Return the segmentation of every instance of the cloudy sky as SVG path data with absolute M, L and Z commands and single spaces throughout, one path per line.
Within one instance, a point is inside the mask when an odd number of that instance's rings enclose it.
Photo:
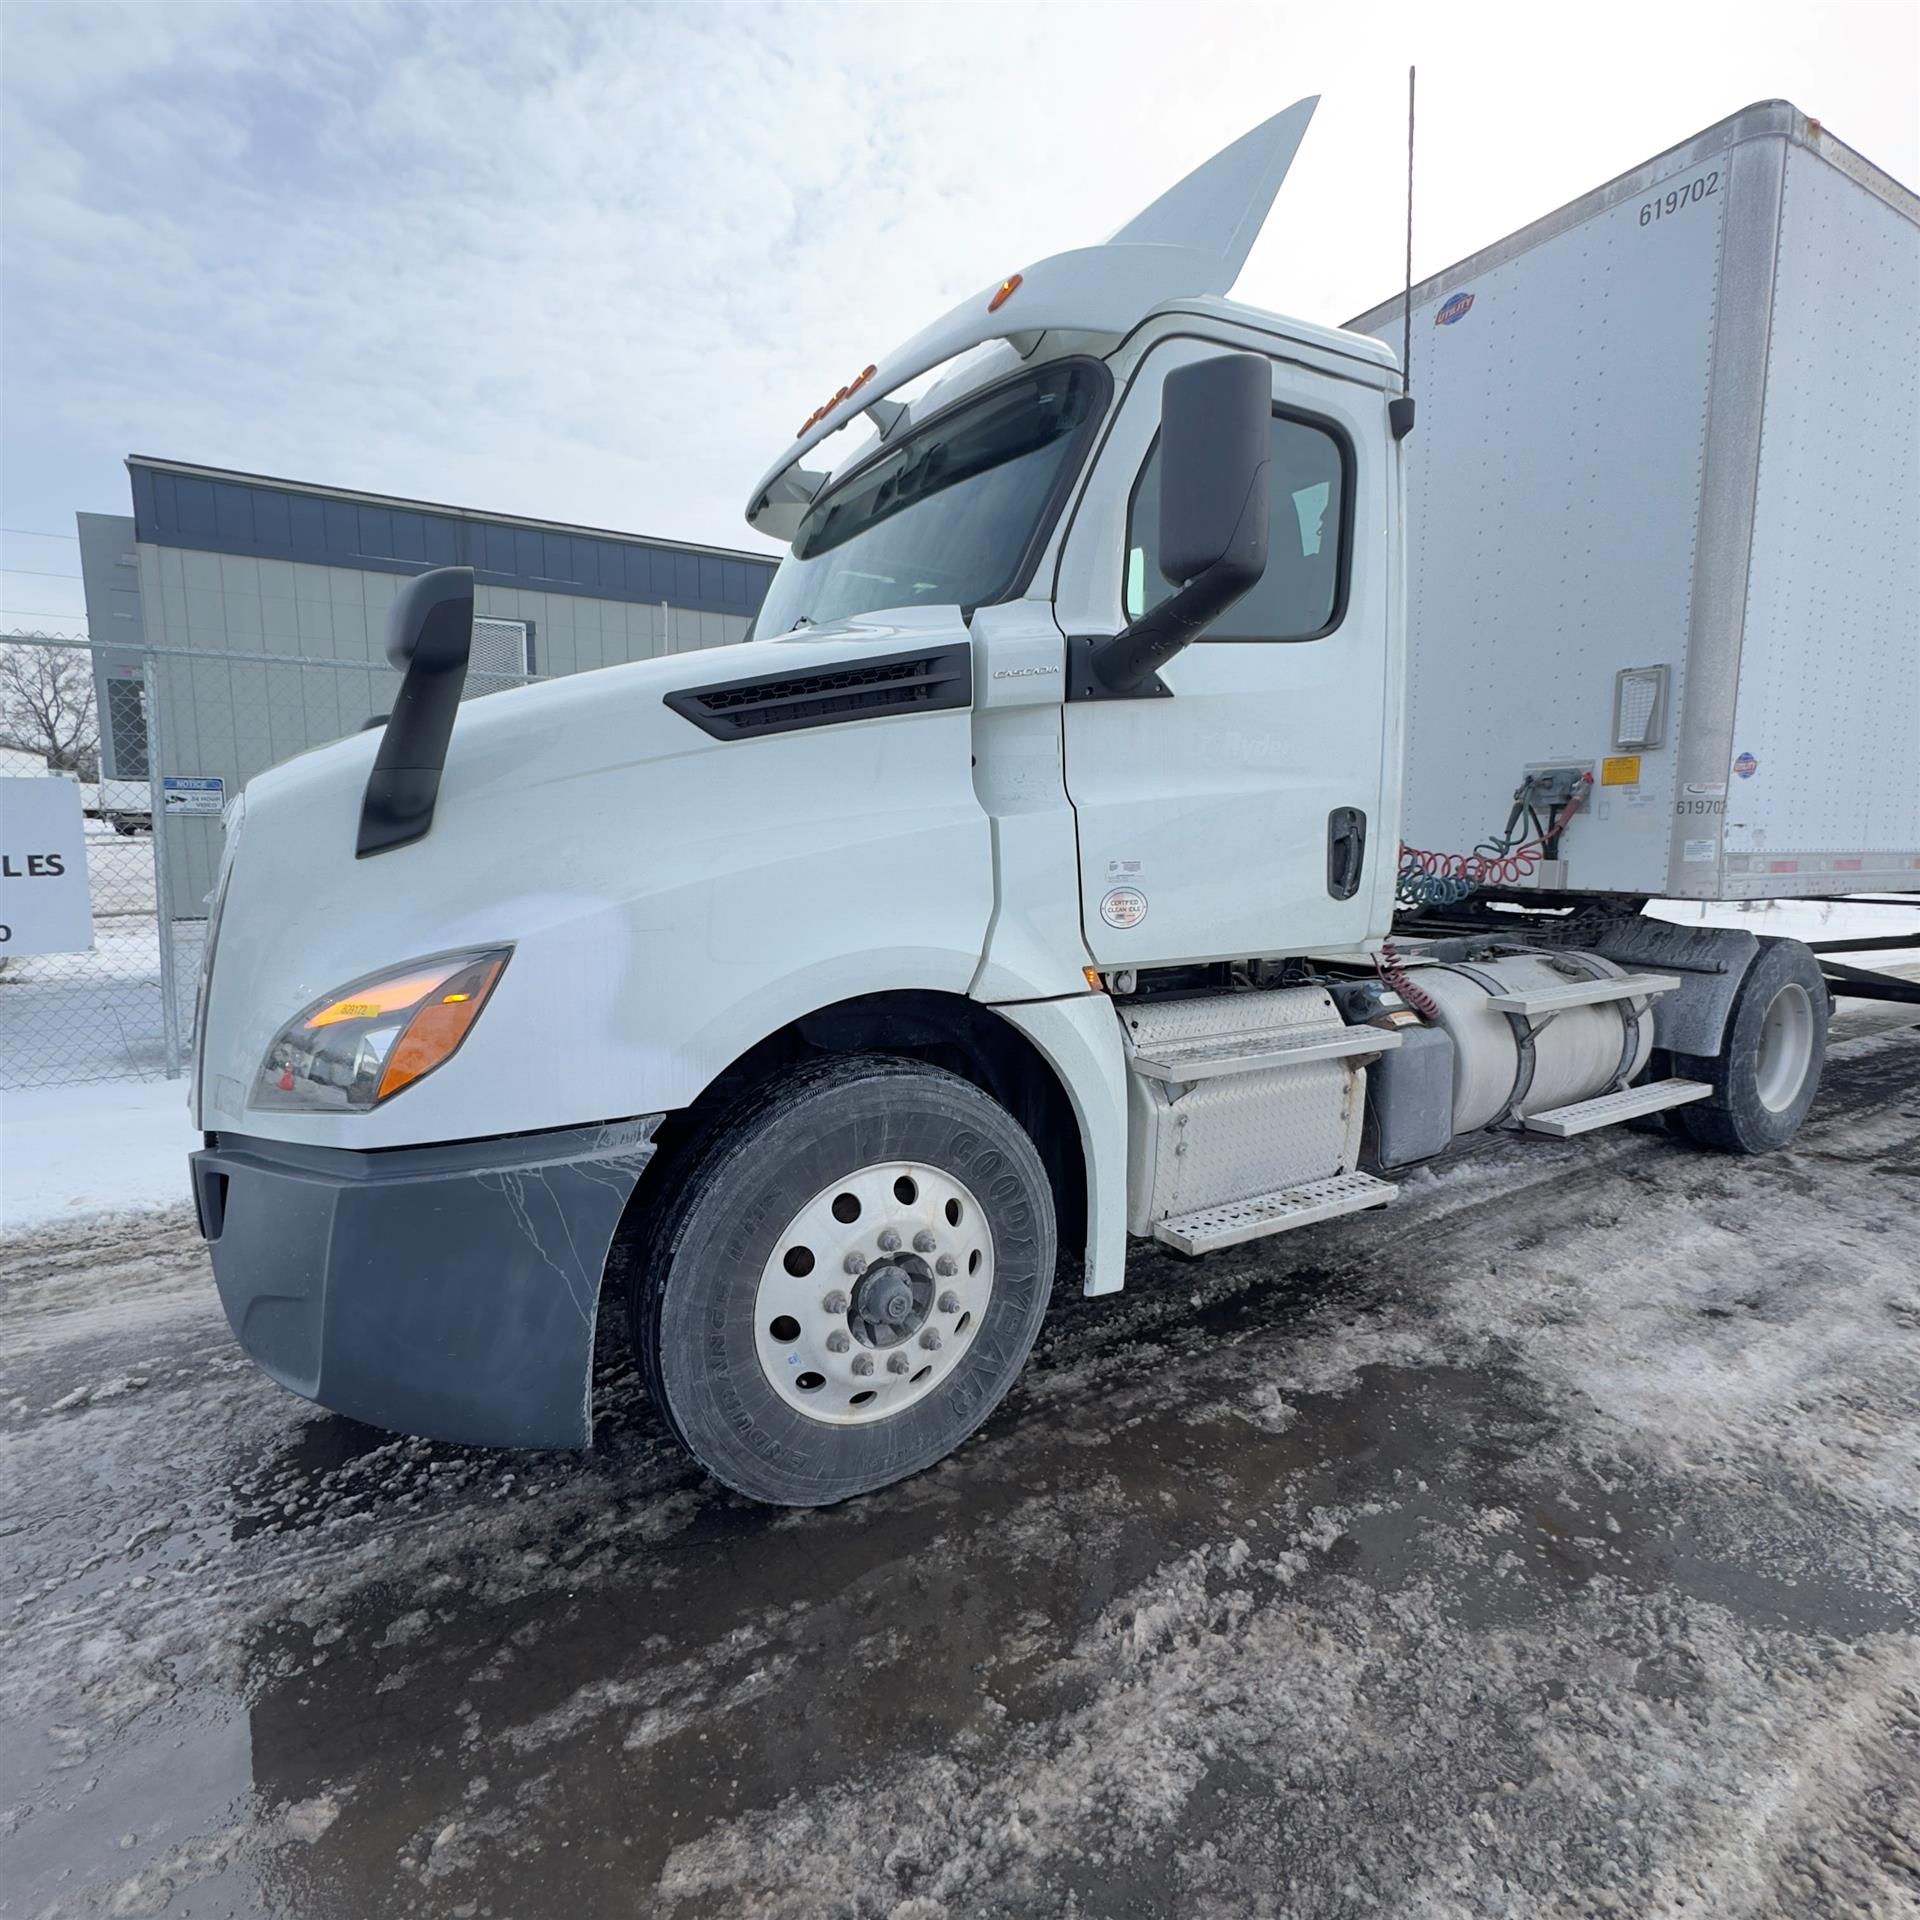
M 1401 272 L 1405 65 L 1420 63 L 1421 110 L 1415 271 L 1428 273 L 1754 99 L 1784 94 L 1908 183 L 1920 178 L 1920 9 L 1911 0 L 1639 5 L 1198 5 L 623 5 L 69 4 L 0 0 L 0 623 L 76 627 L 81 598 L 70 534 L 74 509 L 126 512 L 128 451 L 708 542 L 758 545 L 739 518 L 746 491 L 819 398 L 955 299 L 1038 256 L 1101 237 L 1216 147 L 1305 92 L 1324 95 L 1321 111 L 1237 291 L 1259 303 L 1335 322 L 1391 294 Z

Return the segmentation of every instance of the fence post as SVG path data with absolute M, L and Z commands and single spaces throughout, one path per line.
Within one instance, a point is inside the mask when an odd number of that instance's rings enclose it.
M 154 874 L 160 990 L 162 998 L 163 1066 L 167 1079 L 179 1079 L 181 1072 L 181 1043 L 171 904 L 170 865 L 167 844 L 163 772 L 163 731 L 160 707 L 160 688 L 151 652 L 142 655 L 142 677 Z

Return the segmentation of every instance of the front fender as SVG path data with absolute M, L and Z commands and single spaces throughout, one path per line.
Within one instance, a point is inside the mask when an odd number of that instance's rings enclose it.
M 202 1127 L 319 1146 L 381 1148 L 578 1125 L 683 1107 L 758 1038 L 813 1008 L 886 987 L 965 993 L 979 966 L 994 899 L 990 826 L 972 787 L 971 715 L 965 707 L 894 714 L 740 740 L 716 741 L 664 705 L 663 692 L 715 673 L 713 655 L 645 663 L 488 698 L 460 717 L 432 831 L 418 844 L 355 861 L 353 824 L 371 748 L 352 741 L 292 763 L 253 784 L 215 958 L 207 1026 Z M 252 1111 L 245 1094 L 277 1030 L 303 1005 L 368 972 L 438 951 L 506 942 L 514 955 L 465 1046 L 446 1064 L 387 1104 L 361 1115 Z

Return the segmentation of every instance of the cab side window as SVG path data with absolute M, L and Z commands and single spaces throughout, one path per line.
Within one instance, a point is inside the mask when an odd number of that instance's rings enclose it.
M 1337 626 L 1345 600 L 1351 482 L 1349 453 L 1345 441 L 1323 424 L 1276 412 L 1272 422 L 1272 462 L 1269 474 L 1269 538 L 1267 568 L 1260 582 L 1198 637 L 1205 641 L 1296 641 L 1316 638 Z M 1134 620 L 1173 593 L 1158 566 L 1160 457 L 1157 440 L 1137 482 L 1129 514 L 1124 604 L 1127 619 Z

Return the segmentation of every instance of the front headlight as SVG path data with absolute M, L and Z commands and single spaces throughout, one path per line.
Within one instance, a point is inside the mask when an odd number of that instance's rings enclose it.
M 310 1111 L 368 1111 L 422 1078 L 453 1056 L 474 1024 L 510 957 L 511 947 L 442 954 L 366 976 L 334 994 L 311 1004 L 280 1030 L 258 1072 L 249 1099 L 250 1107 Z

